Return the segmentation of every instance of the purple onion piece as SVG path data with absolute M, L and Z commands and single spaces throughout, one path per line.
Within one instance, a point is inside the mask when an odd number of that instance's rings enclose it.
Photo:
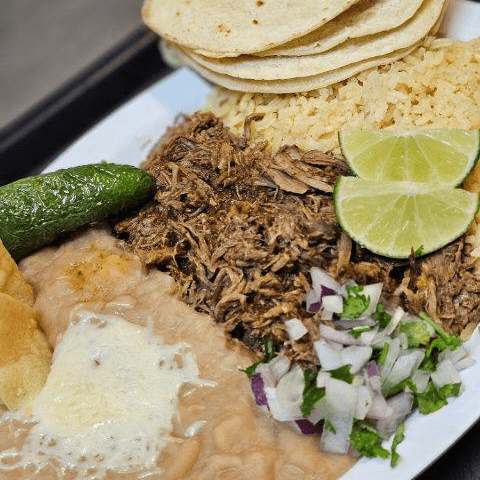
M 318 302 L 313 303 L 309 305 L 308 310 L 310 313 L 314 313 L 321 309 L 322 303 L 322 301 L 318 301 Z
M 367 373 L 369 377 L 376 376 L 380 375 L 380 371 L 379 367 L 376 362 L 372 362 L 374 361 L 367 363 Z
M 268 402 L 264 388 L 264 384 L 262 376 L 258 373 L 254 373 L 251 378 L 251 388 L 255 399 L 255 403 L 260 406 L 266 406 L 268 409 Z
M 306 299 L 307 311 L 311 313 L 317 312 L 322 306 L 322 298 L 325 296 L 334 295 L 337 293 L 332 289 L 323 285 L 320 285 L 320 296 L 315 289 L 310 290 L 307 294 Z
M 321 426 L 317 424 L 317 425 L 313 424 L 313 423 L 306 419 L 298 419 L 300 420 L 295 420 L 295 422 L 299 429 L 302 434 L 311 435 L 316 435 L 321 434 L 323 430 Z
M 313 313 L 317 311 L 321 308 L 321 298 L 319 298 L 315 290 L 311 289 L 312 290 L 308 291 L 305 298 L 307 311 Z
M 336 291 L 330 288 L 323 285 L 321 285 L 321 297 L 325 296 L 336 295 L 337 293 Z

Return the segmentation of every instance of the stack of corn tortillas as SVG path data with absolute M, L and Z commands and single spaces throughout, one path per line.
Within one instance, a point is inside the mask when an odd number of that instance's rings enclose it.
M 444 12 L 446 0 L 235 0 L 146 0 L 142 10 L 144 22 L 163 38 L 162 51 L 168 62 L 188 65 L 207 79 L 226 88 L 248 92 L 281 93 L 300 92 L 323 87 L 345 79 L 363 70 L 392 62 L 408 54 L 428 36 L 436 33 Z

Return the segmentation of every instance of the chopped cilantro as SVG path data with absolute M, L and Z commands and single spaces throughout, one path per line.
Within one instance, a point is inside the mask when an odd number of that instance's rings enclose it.
M 333 378 L 344 381 L 347 383 L 351 384 L 352 383 L 354 378 L 354 374 L 351 373 L 351 365 L 344 365 L 336 369 L 330 370 L 328 372 L 332 378 Z
M 445 384 L 439 390 L 431 381 L 424 392 L 415 394 L 415 401 L 418 406 L 418 409 L 420 413 L 425 415 L 434 412 L 438 410 L 447 404 L 447 397 L 454 396 L 459 396 L 461 385 L 460 383 L 452 384 Z
M 363 294 L 364 287 L 360 285 L 356 286 L 347 286 L 346 289 L 348 295 L 343 300 L 343 309 L 341 313 L 340 312 L 340 317 L 344 319 L 354 319 L 359 318 L 362 313 L 367 309 L 370 303 L 370 298 Z
M 316 379 L 317 375 L 312 369 L 306 369 L 304 372 L 304 380 L 305 384 L 302 396 L 302 402 L 300 406 L 300 410 L 303 416 L 304 417 L 308 417 L 313 410 L 314 406 L 319 400 L 325 396 L 325 389 L 317 387 L 316 383 Z
M 399 331 L 403 333 L 407 336 L 408 344 L 410 347 L 414 347 L 425 346 L 429 344 L 430 338 L 430 333 L 426 326 L 422 322 L 412 321 L 410 322 L 401 322 L 397 327 Z
M 354 424 L 349 438 L 352 446 L 356 451 L 360 455 L 371 458 L 371 457 L 388 458 L 390 454 L 382 445 L 383 438 L 374 427 L 364 420 L 357 420 Z
M 264 343 L 265 356 L 263 360 L 258 361 L 246 368 L 240 370 L 246 373 L 249 378 L 254 374 L 256 369 L 259 364 L 264 363 L 269 363 L 272 359 L 276 357 L 274 350 L 275 345 L 273 339 L 267 339 Z
M 383 346 L 380 352 L 378 357 L 377 362 L 379 365 L 383 365 L 387 356 L 389 352 L 389 348 L 390 348 L 389 344 L 386 341 Z
M 336 429 L 331 421 L 328 418 L 324 420 L 324 423 L 323 428 L 324 428 L 330 432 L 334 434 L 336 434 Z
M 267 339 L 264 345 L 266 358 L 265 359 L 265 363 L 269 363 L 272 359 L 276 357 L 274 350 L 275 347 L 273 339 Z
M 249 378 L 254 374 L 257 367 L 263 361 L 259 361 L 249 366 L 244 369 L 241 369 Z
M 421 363 L 419 367 L 420 369 L 432 372 L 436 370 L 438 363 L 438 355 L 439 351 L 435 348 L 427 348 L 424 358 Z
M 414 257 L 419 257 L 423 255 L 424 253 L 424 245 L 420 245 L 414 252 Z
M 454 350 L 460 346 L 462 342 L 461 338 L 456 335 L 450 335 L 445 332 L 442 327 L 437 324 L 425 313 L 420 313 L 419 316 L 426 324 L 431 326 L 438 336 L 430 341 L 426 347 L 424 360 L 423 360 L 419 368 L 429 371 L 435 371 L 438 363 L 438 354 L 446 350 Z
M 411 392 L 416 392 L 417 388 L 411 377 L 408 377 L 403 380 L 399 382 L 399 383 L 388 389 L 388 391 L 384 393 L 386 397 L 389 398 L 403 391 L 408 387 L 409 388 Z
M 461 384 L 462 383 L 455 383 L 453 384 L 445 384 L 441 387 L 439 391 L 440 395 L 445 395 L 446 397 L 450 397 L 454 396 L 456 397 L 460 394 Z
M 359 325 L 353 327 L 348 330 L 348 333 L 357 339 L 360 338 L 361 334 L 365 332 L 369 331 L 373 329 L 373 327 L 368 325 Z
M 441 351 L 448 349 L 454 350 L 460 346 L 462 342 L 461 338 L 457 335 L 450 335 L 445 332 L 443 328 L 432 320 L 427 314 L 422 312 L 419 315 L 420 318 L 426 322 L 431 325 L 438 335 L 438 338 L 434 340 L 440 339 L 444 342 L 436 342 L 440 345 L 444 346 L 444 348 L 436 347 Z
M 380 303 L 378 303 L 376 307 L 374 314 L 373 312 L 372 318 L 377 322 L 378 326 L 382 329 L 386 328 L 390 322 L 392 317 L 391 316 L 385 309 L 384 305 Z
M 405 428 L 405 422 L 399 422 L 396 427 L 394 436 L 392 441 L 391 450 L 391 459 L 390 463 L 392 467 L 395 467 L 398 463 L 400 457 L 396 450 L 398 446 L 405 438 L 404 432 Z

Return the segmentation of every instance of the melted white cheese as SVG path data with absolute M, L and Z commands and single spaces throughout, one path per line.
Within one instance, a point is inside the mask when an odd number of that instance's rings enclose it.
M 79 322 L 69 327 L 56 348 L 51 371 L 44 388 L 31 404 L 31 412 L 37 421 L 17 457 L 22 466 L 33 464 L 38 468 L 54 458 L 62 468 L 72 468 L 78 472 L 78 478 L 102 478 L 108 469 L 123 471 L 138 469 L 145 473 L 155 471 L 155 461 L 159 453 L 168 442 L 172 418 L 177 409 L 179 387 L 186 382 L 199 383 L 198 370 L 195 360 L 184 344 L 166 345 L 147 329 L 132 324 L 119 317 L 85 313 Z M 11 455 L 11 451 L 2 454 Z

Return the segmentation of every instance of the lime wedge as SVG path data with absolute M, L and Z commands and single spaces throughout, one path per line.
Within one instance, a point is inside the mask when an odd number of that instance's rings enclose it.
M 412 130 L 401 134 L 383 130 L 379 131 L 359 130 L 349 132 L 345 131 L 339 133 L 339 141 L 343 155 L 353 172 L 359 177 L 367 180 L 386 181 L 397 181 L 430 182 L 445 186 L 458 186 L 464 180 L 479 158 L 480 152 L 480 132 L 476 130 L 467 131 L 457 129 L 439 130 Z
M 334 200 L 337 217 L 341 226 L 350 237 L 371 251 L 384 256 L 395 258 L 408 258 L 412 248 L 418 253 L 426 254 L 436 250 L 449 243 L 463 234 L 473 220 L 478 207 L 478 194 L 468 192 L 464 190 L 430 184 L 405 181 L 398 182 L 390 181 L 372 181 L 351 177 L 338 177 L 334 190 Z

